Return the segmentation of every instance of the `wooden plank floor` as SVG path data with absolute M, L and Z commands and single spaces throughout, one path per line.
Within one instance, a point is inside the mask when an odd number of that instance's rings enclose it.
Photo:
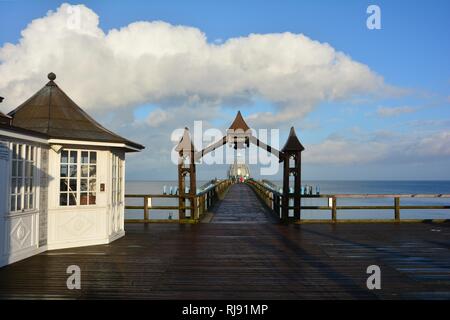
M 249 185 L 242 183 L 238 183 L 230 186 L 225 198 L 212 208 L 213 216 L 211 223 L 274 223 L 276 221 L 272 213 L 268 211 L 268 210 L 259 199 Z
M 111 244 L 47 252 L 0 269 L 0 298 L 133 298 L 156 299 L 381 299 L 450 299 L 450 224 L 341 224 L 337 225 L 321 224 L 294 225 L 262 224 L 218 224 L 181 225 L 175 224 L 126 225 L 127 235 Z M 382 273 L 382 290 L 371 291 L 366 288 L 366 267 L 373 264 L 380 265 Z M 82 271 L 82 290 L 69 291 L 66 287 L 66 267 L 74 264 L 79 265 Z

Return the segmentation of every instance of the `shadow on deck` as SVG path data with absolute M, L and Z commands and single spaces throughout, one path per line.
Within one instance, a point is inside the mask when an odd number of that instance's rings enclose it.
M 0 269 L 0 298 L 126 298 L 161 299 L 400 299 L 450 299 L 450 224 L 346 224 L 340 225 L 322 224 L 300 225 L 211 223 L 194 225 L 172 224 L 126 224 L 127 235 L 111 244 L 46 252 L 42 254 Z M 379 265 L 381 269 L 382 289 L 373 291 L 366 289 L 366 267 L 373 264 Z M 81 290 L 67 290 L 66 285 L 66 267 L 76 264 L 81 268 Z

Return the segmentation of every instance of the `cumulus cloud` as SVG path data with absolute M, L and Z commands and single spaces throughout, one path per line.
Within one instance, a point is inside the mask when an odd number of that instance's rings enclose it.
M 392 117 L 397 116 L 403 114 L 412 113 L 418 110 L 416 108 L 408 106 L 392 107 L 385 107 L 379 106 L 381 107 L 378 107 L 376 112 L 378 116 L 385 117 Z
M 349 137 L 331 136 L 320 143 L 309 145 L 304 154 L 304 160 L 306 164 L 333 165 L 350 165 L 382 162 L 380 163 L 414 163 L 420 161 L 430 161 L 434 159 L 444 159 L 450 155 L 450 130 L 443 130 L 436 132 L 412 133 L 404 134 L 387 131 L 382 131 L 374 133 L 362 133 L 357 137 Z
M 364 95 L 370 95 L 393 89 L 384 83 L 383 79 L 367 66 L 338 51 L 328 44 L 315 41 L 302 34 L 285 33 L 269 34 L 252 34 L 248 36 L 229 39 L 223 42 L 214 41 L 210 42 L 201 30 L 187 26 L 176 26 L 160 21 L 141 21 L 132 23 L 122 28 L 104 31 L 100 28 L 98 15 L 86 6 L 63 4 L 55 11 L 50 11 L 45 17 L 34 20 L 22 31 L 22 37 L 17 44 L 4 44 L 0 49 L 0 90 L 7 98 L 7 106 L 12 107 L 17 106 L 37 90 L 45 80 L 45 75 L 51 71 L 57 73 L 57 82 L 84 108 L 91 110 L 110 110 L 129 108 L 148 103 L 158 104 L 161 108 L 153 112 L 154 119 L 149 119 L 148 125 L 159 126 L 170 118 L 165 108 L 181 105 L 195 97 L 204 103 L 208 101 L 215 105 L 229 101 L 249 101 L 255 98 L 268 100 L 276 107 L 273 113 L 258 113 L 253 115 L 254 121 L 280 122 L 302 117 L 322 101 L 332 101 Z

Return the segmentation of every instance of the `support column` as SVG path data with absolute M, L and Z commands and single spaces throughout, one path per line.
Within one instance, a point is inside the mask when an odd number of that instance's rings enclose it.
M 283 189 L 282 210 L 282 214 L 281 218 L 282 222 L 289 222 L 289 205 L 290 199 L 293 199 L 294 220 L 300 220 L 301 216 L 301 153 L 304 149 L 304 148 L 296 136 L 294 128 L 291 127 L 290 133 L 285 145 L 282 150 L 283 154 Z M 293 194 L 290 191 L 290 175 L 294 176 Z M 291 167 L 291 159 L 294 161 L 293 165 Z
M 179 199 L 179 219 L 185 219 L 186 215 L 187 199 L 189 203 L 191 218 L 195 218 L 196 203 L 195 199 L 196 191 L 196 175 L 195 156 L 194 158 L 195 151 L 193 143 L 192 143 L 188 128 L 186 128 L 181 139 L 175 150 L 179 152 L 178 165 L 178 177 Z M 186 192 L 186 177 L 189 176 L 190 181 L 189 188 L 189 192 Z

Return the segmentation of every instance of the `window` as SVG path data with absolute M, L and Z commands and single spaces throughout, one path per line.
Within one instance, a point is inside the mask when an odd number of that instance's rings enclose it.
M 120 158 L 119 156 L 113 154 L 112 159 L 112 205 L 116 205 L 123 201 L 122 199 L 123 195 L 122 189 L 123 173 L 123 162 Z
M 96 205 L 96 184 L 97 152 L 93 151 L 73 150 L 62 150 L 60 158 L 60 206 L 92 205 Z
M 36 147 L 24 144 L 11 143 L 11 147 L 12 151 L 11 168 L 10 202 L 10 211 L 12 212 L 30 210 L 36 208 L 35 201 L 35 169 Z

